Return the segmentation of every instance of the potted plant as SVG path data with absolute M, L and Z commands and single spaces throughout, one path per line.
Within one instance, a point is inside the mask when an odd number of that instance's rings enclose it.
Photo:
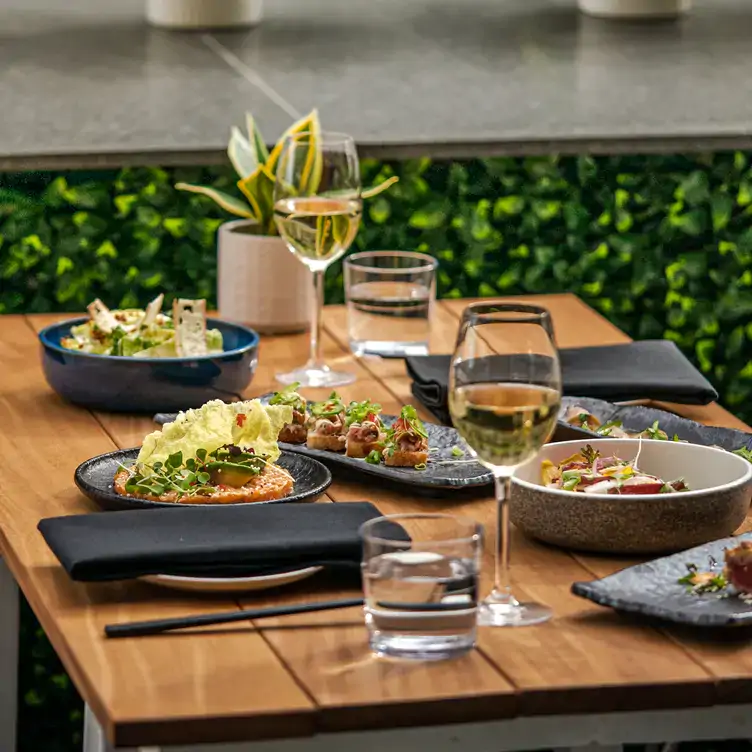
M 209 186 L 178 183 L 176 188 L 204 195 L 212 199 L 222 208 L 241 219 L 224 223 L 218 230 L 218 304 L 222 316 L 249 324 L 262 333 L 289 333 L 304 330 L 309 327 L 313 302 L 311 271 L 290 252 L 278 234 L 273 215 L 275 171 L 287 135 L 308 132 L 318 135 L 321 131 L 318 114 L 315 110 L 292 125 L 269 152 L 252 116 L 247 114 L 247 137 L 236 127 L 232 128 L 227 152 L 230 160 L 239 177 L 237 184 L 243 199 Z M 362 198 L 368 198 L 381 192 L 399 178 L 393 177 L 378 186 L 362 192 Z
M 579 7 L 584 12 L 595 17 L 633 19 L 644 18 L 674 18 L 689 10 L 691 5 L 691 0 L 579 0 Z
M 202 29 L 225 28 L 256 25 L 261 21 L 263 10 L 263 0 L 146 0 L 146 16 L 149 23 L 155 26 L 174 29 Z

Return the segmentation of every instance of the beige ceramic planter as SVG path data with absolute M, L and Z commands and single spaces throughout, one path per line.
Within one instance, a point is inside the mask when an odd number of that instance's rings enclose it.
M 579 0 L 579 7 L 583 12 L 596 17 L 632 19 L 645 18 L 669 18 L 676 17 L 688 11 L 691 6 L 691 0 Z
M 197 29 L 228 28 L 240 26 L 250 26 L 260 23 L 263 12 L 263 0 L 146 0 L 146 14 L 148 22 L 154 26 L 178 29 Z
M 278 334 L 304 331 L 309 328 L 313 301 L 313 284 L 310 270 L 289 251 L 281 238 L 255 235 L 250 230 L 255 226 L 245 219 L 224 223 L 218 231 L 218 304 L 221 315 L 230 320 L 245 323 L 263 334 Z

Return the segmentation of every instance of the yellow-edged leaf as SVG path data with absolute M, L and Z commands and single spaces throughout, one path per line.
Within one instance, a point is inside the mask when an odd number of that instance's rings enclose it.
M 301 175 L 299 188 L 302 193 L 314 194 L 319 187 L 323 166 L 323 158 L 320 140 L 321 136 L 321 130 L 320 123 L 317 112 L 315 110 L 311 115 L 311 121 L 309 131 L 311 135 L 308 151 L 303 169 Z
M 246 113 L 246 120 L 248 135 L 248 141 L 255 150 L 258 165 L 259 164 L 265 164 L 269 157 L 269 152 L 260 132 L 251 113 Z
M 259 163 L 255 150 L 246 138 L 237 127 L 233 127 L 231 131 L 231 137 L 228 146 L 227 153 L 230 160 L 238 175 L 241 179 L 245 178 L 252 174 L 257 168 Z
M 260 225 L 270 234 L 274 234 L 275 228 L 273 217 L 273 196 L 275 180 L 265 165 L 260 165 L 254 173 L 246 178 L 238 181 L 237 185 L 249 202 Z
M 231 213 L 237 216 L 247 218 L 255 218 L 250 207 L 245 204 L 239 199 L 212 187 L 182 183 L 175 184 L 176 189 L 204 195 L 210 198 L 222 208 Z
M 318 124 L 318 112 L 314 109 L 310 114 L 302 118 L 289 127 L 280 138 L 275 146 L 266 162 L 266 166 L 272 174 L 276 171 L 277 162 L 281 154 L 285 140 L 288 136 L 309 131 Z
M 366 199 L 371 198 L 381 193 L 387 189 L 392 185 L 399 181 L 399 177 L 393 176 L 377 186 L 374 186 L 361 192 L 361 198 Z

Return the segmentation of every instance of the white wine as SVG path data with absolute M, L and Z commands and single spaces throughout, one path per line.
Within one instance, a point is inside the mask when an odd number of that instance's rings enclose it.
M 274 216 L 281 236 L 294 251 L 307 263 L 318 262 L 327 265 L 341 256 L 351 245 L 357 233 L 362 213 L 362 202 L 358 199 L 344 199 L 320 197 L 286 198 L 277 202 L 274 208 Z
M 540 386 L 515 383 L 483 383 L 458 387 L 450 393 L 450 410 L 455 427 L 474 453 L 483 464 L 494 467 L 509 467 L 521 464 L 531 459 L 551 436 L 555 427 L 560 405 L 560 395 L 557 390 Z

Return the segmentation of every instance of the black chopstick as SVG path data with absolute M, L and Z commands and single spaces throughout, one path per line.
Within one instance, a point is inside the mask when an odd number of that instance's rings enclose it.
M 347 600 L 325 601 L 295 605 L 290 605 L 256 609 L 249 609 L 225 613 L 205 614 L 165 619 L 106 625 L 104 631 L 107 638 L 119 638 L 152 635 L 174 630 L 202 626 L 223 624 L 232 622 L 344 608 L 363 605 L 363 599 L 345 599 Z
M 475 602 L 452 603 L 436 602 L 400 602 L 378 601 L 376 605 L 383 609 L 398 611 L 410 611 L 443 612 L 466 610 L 477 607 Z

